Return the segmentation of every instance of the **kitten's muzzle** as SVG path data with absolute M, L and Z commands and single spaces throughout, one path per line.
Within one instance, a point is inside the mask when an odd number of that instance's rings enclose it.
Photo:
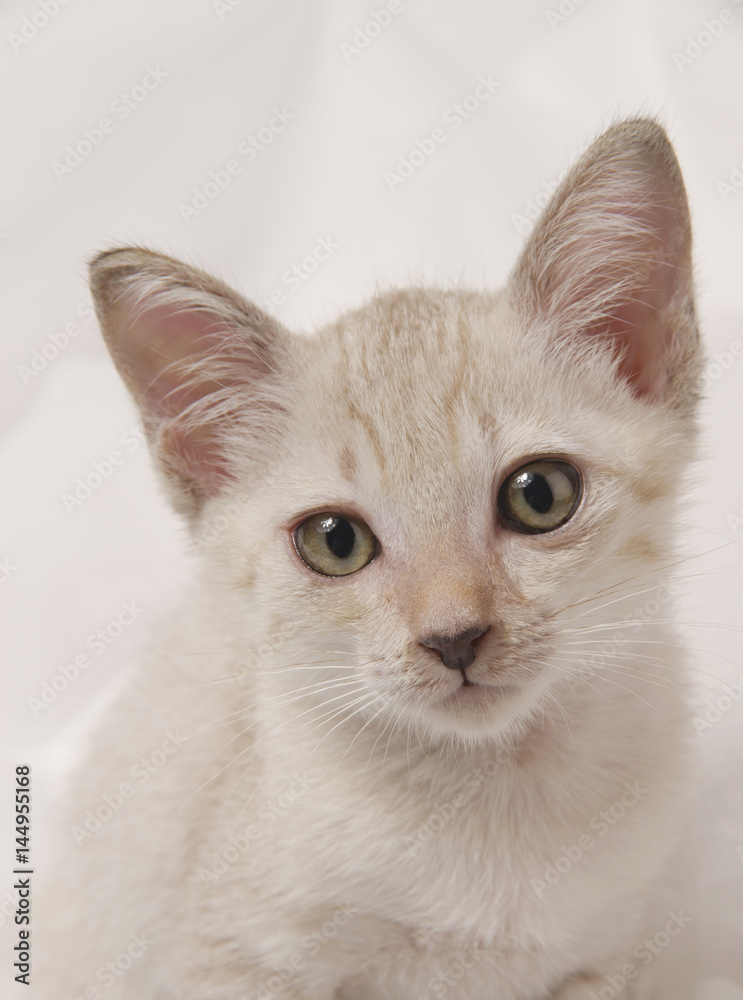
M 453 670 L 460 670 L 468 684 L 465 671 L 475 660 L 477 643 L 490 628 L 473 628 L 462 632 L 453 637 L 439 636 L 432 636 L 422 639 L 420 644 L 430 651 L 437 653 L 446 667 Z

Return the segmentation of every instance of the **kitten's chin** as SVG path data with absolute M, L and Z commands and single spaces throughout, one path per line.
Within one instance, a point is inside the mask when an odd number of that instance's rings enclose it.
M 490 685 L 475 683 L 459 686 L 435 701 L 428 701 L 421 717 L 435 731 L 443 735 L 457 735 L 467 739 L 492 737 L 502 735 L 516 720 L 524 715 L 531 705 L 532 699 L 523 689 L 514 685 Z

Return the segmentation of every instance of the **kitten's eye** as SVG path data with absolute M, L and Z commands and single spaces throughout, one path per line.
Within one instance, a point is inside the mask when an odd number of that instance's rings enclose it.
M 295 547 L 300 557 L 310 568 L 323 575 L 332 576 L 342 576 L 356 572 L 369 563 L 376 554 L 377 540 L 367 525 L 361 521 L 351 517 L 344 517 L 331 513 L 322 513 L 311 516 L 299 525 L 293 533 Z
M 577 469 L 567 462 L 559 460 L 542 460 L 529 463 L 510 475 L 504 482 L 499 490 L 498 503 L 501 513 L 511 526 L 525 533 L 541 533 L 553 530 L 566 522 L 573 515 L 580 501 L 582 489 L 581 478 Z

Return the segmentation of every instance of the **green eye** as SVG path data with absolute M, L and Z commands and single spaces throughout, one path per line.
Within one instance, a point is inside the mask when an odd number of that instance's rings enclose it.
M 568 521 L 578 507 L 582 492 L 581 478 L 577 469 L 569 463 L 561 460 L 542 460 L 526 464 L 507 478 L 499 489 L 498 504 L 500 511 L 511 527 L 525 533 L 542 533 L 551 531 Z
M 367 525 L 362 521 L 332 513 L 321 513 L 309 517 L 296 528 L 293 534 L 294 545 L 301 559 L 315 572 L 328 576 L 342 576 L 352 574 L 367 565 L 376 556 L 377 540 Z

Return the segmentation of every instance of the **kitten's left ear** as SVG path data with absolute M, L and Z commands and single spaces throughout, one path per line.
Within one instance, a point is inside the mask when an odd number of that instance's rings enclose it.
M 554 338 L 598 337 L 614 346 L 620 372 L 638 396 L 684 406 L 696 396 L 693 386 L 698 354 L 698 336 L 693 305 L 690 216 L 677 158 L 663 129 L 650 118 L 622 122 L 605 132 L 580 159 L 544 210 L 520 257 L 510 285 L 515 305 L 526 308 L 527 322 L 543 321 Z
M 291 335 L 275 321 L 218 280 L 205 273 L 157 253 L 136 247 L 102 253 L 91 262 L 91 290 L 104 338 L 122 376 L 141 411 L 150 446 L 176 507 L 188 515 L 196 514 L 206 500 L 232 481 L 237 463 L 244 473 L 243 460 L 235 461 L 236 441 L 248 460 L 258 449 L 270 447 L 270 432 L 282 410 L 283 374 L 288 367 Z

